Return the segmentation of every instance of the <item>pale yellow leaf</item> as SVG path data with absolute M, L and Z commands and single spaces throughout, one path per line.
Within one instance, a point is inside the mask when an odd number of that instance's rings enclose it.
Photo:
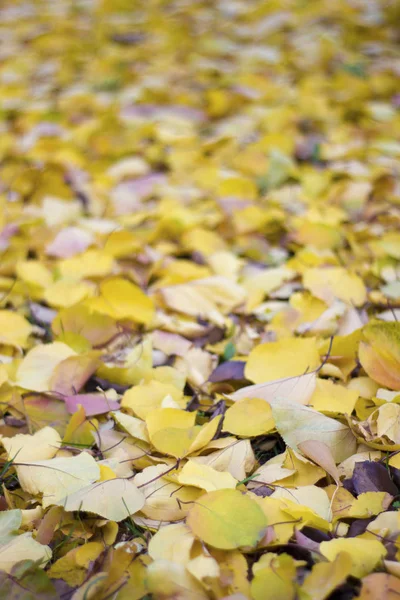
M 136 486 L 132 481 L 126 479 L 114 478 L 95 483 L 83 487 L 61 499 L 57 499 L 57 504 L 64 507 L 65 511 L 75 511 L 79 510 L 96 514 L 108 520 L 118 522 L 125 519 L 139 511 L 145 503 L 145 496 Z
M 245 367 L 245 377 L 257 384 L 274 381 L 275 379 L 299 376 L 304 374 L 308 371 L 312 371 L 320 365 L 320 358 L 318 350 L 317 343 L 315 338 L 290 338 L 258 345 L 251 352 Z
M 352 566 L 351 573 L 354 577 L 361 578 L 373 571 L 386 555 L 387 551 L 384 545 L 379 540 L 369 540 L 357 538 L 347 538 L 345 539 L 334 539 L 329 541 L 325 541 L 320 544 L 320 551 L 329 561 L 334 561 L 338 554 L 342 552 L 347 553 L 348 559 Z
M 57 366 L 63 361 L 68 358 L 77 355 L 69 346 L 61 342 L 54 342 L 49 344 L 40 345 L 30 350 L 24 358 L 17 371 L 16 383 L 18 386 L 31 391 L 43 392 L 44 391 L 51 391 L 50 382 L 52 376 Z
M 235 489 L 238 482 L 229 472 L 221 472 L 216 470 L 210 466 L 206 465 L 201 465 L 192 460 L 188 460 L 181 470 L 178 475 L 178 481 L 183 485 L 191 485 L 203 489 L 208 492 L 209 492 L 221 489 Z

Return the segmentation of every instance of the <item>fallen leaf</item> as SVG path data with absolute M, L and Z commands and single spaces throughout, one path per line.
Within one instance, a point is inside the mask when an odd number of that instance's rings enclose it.
M 398 375 L 400 363 L 400 324 L 396 322 L 391 323 L 369 323 L 363 330 L 363 334 L 359 349 L 359 358 L 362 365 L 365 370 L 370 377 L 382 385 L 394 390 L 400 390 L 400 379 Z
M 267 521 L 263 513 L 257 504 L 247 496 L 236 490 L 218 490 L 202 496 L 189 511 L 187 519 L 187 524 L 191 531 L 204 542 L 216 548 L 229 550 L 245 546 L 254 546 L 261 538 L 267 525 Z
M 344 552 L 338 554 L 332 562 L 321 562 L 314 565 L 310 573 L 305 579 L 299 591 L 299 598 L 302 600 L 314 599 L 312 600 L 324 600 L 339 586 L 345 582 L 351 571 L 352 566 L 345 551 Z
M 134 483 L 125 479 L 115 478 L 106 481 L 90 484 L 85 487 L 79 487 L 77 491 L 72 491 L 62 498 L 58 494 L 57 501 L 52 503 L 60 505 L 67 511 L 73 511 L 80 510 L 96 514 L 106 519 L 118 522 L 134 514 L 142 508 L 145 502 L 145 498 L 142 492 L 138 489 Z
M 347 559 L 351 564 L 351 574 L 356 577 L 361 578 L 368 574 L 376 567 L 386 554 L 387 550 L 381 542 L 376 540 L 368 540 L 356 538 L 350 538 L 346 539 L 334 539 L 327 542 L 325 541 L 320 544 L 320 551 L 329 561 L 334 561 L 339 554 L 343 552 L 347 554 Z
M 398 596 L 400 592 L 400 580 L 396 577 L 390 574 L 382 573 L 371 573 L 362 579 L 362 585 L 359 597 L 362 600 L 395 600 Z
M 314 392 L 316 385 L 316 374 L 314 372 L 296 377 L 290 377 L 244 387 L 230 395 L 230 398 L 235 401 L 245 398 L 260 398 L 269 402 L 278 397 L 282 397 L 293 401 L 303 405 L 307 405 Z
M 318 367 L 320 363 L 320 359 L 315 338 L 303 339 L 286 339 L 259 345 L 251 352 L 246 363 L 245 370 L 245 377 L 257 384 L 273 381 L 279 378 L 283 378 L 299 376 Z
M 31 461 L 24 460 L 23 465 L 17 467 L 18 476 L 22 489 L 34 495 L 41 493 L 43 496 L 42 505 L 45 508 L 54 504 L 59 504 L 61 499 L 68 494 L 83 488 L 90 482 L 96 481 L 100 475 L 99 467 L 91 455 L 85 452 L 83 452 L 75 457 L 55 458 L 49 460 Z
M 275 426 L 270 406 L 264 400 L 256 398 L 244 398 L 236 403 L 226 411 L 223 424 L 223 431 L 231 433 L 239 436 L 248 437 L 256 436 L 268 433 L 273 430 Z
M 51 380 L 56 369 L 64 360 L 77 355 L 70 347 L 63 343 L 59 342 L 55 342 L 50 344 L 40 345 L 30 350 L 23 360 L 17 371 L 17 385 L 28 390 L 40 392 L 51 391 Z
M 238 482 L 230 473 L 218 471 L 207 465 L 201 465 L 190 459 L 183 467 L 178 476 L 178 481 L 183 485 L 189 485 L 200 488 L 208 492 L 225 489 L 235 489 Z
M 340 476 L 330 449 L 324 442 L 317 440 L 309 440 L 299 444 L 298 447 L 300 451 L 308 458 L 323 468 L 334 480 L 339 487 L 340 483 Z
M 29 600 L 51 600 L 57 596 L 56 588 L 45 572 L 31 559 L 24 560 L 16 564 L 11 570 L 9 574 L 4 571 L 0 573 L 0 583 L 1 589 L 0 594 L 0 598 L 15 600 L 21 598 L 21 587 L 23 591 L 24 599 Z
M 140 288 L 129 281 L 119 278 L 107 280 L 100 285 L 100 294 L 99 298 L 89 302 L 90 307 L 100 313 L 113 317 L 118 320 L 125 319 L 131 320 L 138 323 L 148 324 L 152 321 L 154 314 L 154 305 L 152 301 Z
M 283 438 L 288 446 L 296 450 L 301 443 L 311 440 L 323 442 L 329 449 L 336 463 L 341 462 L 353 454 L 356 449 L 356 440 L 351 430 L 345 425 L 335 420 L 325 416 L 311 408 L 281 399 L 272 403 L 272 412 L 277 430 Z

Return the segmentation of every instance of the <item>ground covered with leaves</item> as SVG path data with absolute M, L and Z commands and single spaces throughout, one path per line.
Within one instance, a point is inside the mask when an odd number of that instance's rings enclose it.
M 255 600 L 394 599 L 400 596 L 400 184 L 399 5 L 396 1 L 206 0 L 63 0 L 9 1 L 0 8 L 0 362 L 0 598 L 32 600 L 218 600 Z

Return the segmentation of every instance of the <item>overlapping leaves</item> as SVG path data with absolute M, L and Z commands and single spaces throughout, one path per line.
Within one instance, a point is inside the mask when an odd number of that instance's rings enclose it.
M 393 598 L 399 595 L 400 395 L 400 258 L 398 161 L 400 132 L 397 34 L 398 10 L 394 2 L 264 1 L 183 2 L 108 0 L 89 2 L 4 2 L 0 8 L 0 446 L 0 598 L 98 600 L 237 598 L 323 600 L 330 597 Z

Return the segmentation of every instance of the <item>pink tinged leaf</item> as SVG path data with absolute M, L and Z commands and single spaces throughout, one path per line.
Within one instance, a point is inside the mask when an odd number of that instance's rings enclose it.
M 279 379 L 264 383 L 247 386 L 238 390 L 229 396 L 232 400 L 237 401 L 243 398 L 250 398 L 254 397 L 263 399 L 271 403 L 279 397 L 304 405 L 308 404 L 315 390 L 316 384 L 316 372 L 311 372 L 303 375 Z
M 121 114 L 122 119 L 127 121 L 138 118 L 143 119 L 154 119 L 172 116 L 181 117 L 181 118 L 195 122 L 200 122 L 206 120 L 207 116 L 206 113 L 201 110 L 195 108 L 182 105 L 169 105 L 169 106 L 153 104 L 139 104 L 141 105 L 128 106 L 122 107 Z
M 223 211 L 226 215 L 231 216 L 234 212 L 245 208 L 254 204 L 249 200 L 244 200 L 240 198 L 232 197 L 222 197 L 217 200 Z
M 339 473 L 330 449 L 327 445 L 320 441 L 316 440 L 308 440 L 298 444 L 298 448 L 305 456 L 324 469 L 334 480 L 339 487 L 340 484 Z
M 319 546 L 320 544 L 309 538 L 300 531 L 296 530 L 295 533 L 296 543 L 297 541 L 298 545 L 311 551 L 318 552 L 319 552 Z
M 266 529 L 264 534 L 259 543 L 259 547 L 263 547 L 267 546 L 276 540 L 276 536 L 275 531 L 273 526 L 269 525 Z
M 77 411 L 79 405 L 82 405 L 85 411 L 87 417 L 107 413 L 114 410 L 119 410 L 120 406 L 118 401 L 110 400 L 103 394 L 99 394 L 93 393 L 91 394 L 78 394 L 65 397 L 65 401 L 68 412 L 72 414 Z
M 144 176 L 124 181 L 115 186 L 111 193 L 112 199 L 117 215 L 121 215 L 126 214 L 140 207 L 140 202 L 155 192 L 158 185 L 164 185 L 168 182 L 165 174 L 155 172 Z
M 32 432 L 33 433 L 47 426 L 54 427 L 59 433 L 63 433 L 66 425 L 69 419 L 68 413 L 66 409 L 65 403 L 58 399 L 48 396 L 38 394 L 38 395 L 29 396 L 23 399 L 24 407 Z
M 72 356 L 62 361 L 54 370 L 51 380 L 51 390 L 60 394 L 68 396 L 79 392 L 87 381 L 98 367 L 100 363 L 99 358 L 99 352 L 91 352 L 86 355 Z
M 58 312 L 54 310 L 36 303 L 32 302 L 29 307 L 33 317 L 38 323 L 47 324 L 47 325 L 51 324 Z
M 175 355 L 184 357 L 191 347 L 192 347 L 193 343 L 180 335 L 160 330 L 153 331 L 153 348 L 160 350 L 168 356 Z
M 48 545 L 51 541 L 57 527 L 60 523 L 62 519 L 64 512 L 62 508 L 58 506 L 54 506 L 46 513 L 41 522 L 38 528 L 36 537 L 36 541 L 44 545 Z
M 93 237 L 91 233 L 77 227 L 67 227 L 58 233 L 54 239 L 46 248 L 46 254 L 60 258 L 68 258 L 85 251 L 90 246 L 93 241 Z
M 244 372 L 245 361 L 228 361 L 217 366 L 209 377 L 209 381 L 214 383 L 231 380 L 241 380 L 245 379 Z
M 9 241 L 13 235 L 14 236 L 19 230 L 19 226 L 15 224 L 11 224 L 6 225 L 0 233 L 0 251 L 7 249 L 9 245 Z

